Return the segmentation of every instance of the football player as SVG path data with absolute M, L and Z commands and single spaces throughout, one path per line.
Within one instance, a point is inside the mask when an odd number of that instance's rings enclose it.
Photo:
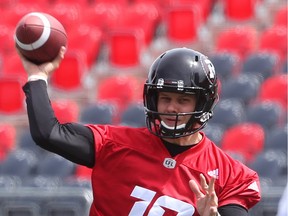
M 54 114 L 47 91 L 47 80 L 54 70 L 60 65 L 65 53 L 64 46 L 54 61 L 45 63 L 39 66 L 28 61 L 20 55 L 25 69 L 28 74 L 28 81 L 23 88 L 26 95 L 27 109 L 31 134 L 36 143 L 43 148 L 60 155 L 75 163 L 87 166 L 93 169 L 92 176 L 93 201 L 90 211 L 91 216 L 103 215 L 107 216 L 122 215 L 136 216 L 147 215 L 175 215 L 190 216 L 194 215 L 209 216 L 247 216 L 249 208 L 253 207 L 260 199 L 259 180 L 257 173 L 229 156 L 214 144 L 202 131 L 213 114 L 213 109 L 218 100 L 217 76 L 213 65 L 207 57 L 198 51 L 186 48 L 177 48 L 166 51 L 157 58 L 150 67 L 147 80 L 144 86 L 144 104 L 147 127 L 143 128 L 134 128 L 126 126 L 81 124 L 75 122 L 60 124 Z

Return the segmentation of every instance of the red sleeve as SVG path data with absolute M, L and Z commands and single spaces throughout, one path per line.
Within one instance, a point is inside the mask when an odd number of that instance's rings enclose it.
M 230 164 L 223 169 L 225 172 L 222 173 L 222 178 L 220 181 L 220 191 L 218 195 L 219 202 L 219 206 L 222 206 L 230 204 L 238 204 L 248 209 L 252 207 L 259 202 L 261 197 L 260 192 L 260 183 L 259 179 L 258 174 L 241 163 L 237 161 L 232 160 Z

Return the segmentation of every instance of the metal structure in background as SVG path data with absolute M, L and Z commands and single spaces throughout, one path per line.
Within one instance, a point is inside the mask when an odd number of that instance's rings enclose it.
M 24 216 L 88 216 L 90 207 L 92 200 L 92 192 L 90 189 L 78 187 L 59 187 L 43 189 L 44 188 L 22 187 L 17 187 L 8 189 L 2 188 L 0 190 L 0 216 L 12 216 L 10 215 Z

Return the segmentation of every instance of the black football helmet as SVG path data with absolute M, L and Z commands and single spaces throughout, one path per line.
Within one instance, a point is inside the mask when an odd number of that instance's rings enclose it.
M 204 55 L 194 50 L 186 48 L 175 48 L 165 52 L 158 57 L 151 66 L 149 71 L 148 78 L 144 86 L 144 93 L 143 93 L 147 127 L 155 135 L 162 138 L 177 138 L 190 135 L 204 128 L 207 122 L 213 116 L 213 109 L 218 100 L 218 96 L 217 79 L 214 67 L 210 60 Z M 185 94 L 196 94 L 196 107 L 193 112 L 185 113 L 159 113 L 157 110 L 158 91 L 182 93 Z M 161 121 L 160 115 L 173 115 L 176 119 L 175 127 L 170 127 Z M 184 116 L 187 115 L 191 116 L 186 124 L 178 125 L 177 120 L 180 116 Z

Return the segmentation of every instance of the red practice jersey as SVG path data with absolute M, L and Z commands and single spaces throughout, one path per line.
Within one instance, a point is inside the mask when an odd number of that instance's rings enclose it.
M 249 209 L 260 200 L 259 183 L 259 179 L 257 173 L 227 155 L 203 134 L 203 138 L 201 142 L 188 150 L 174 157 L 171 156 L 159 137 L 154 136 L 145 128 L 128 128 L 128 127 L 89 125 L 93 132 L 95 141 L 96 161 L 92 174 L 92 183 L 94 200 L 91 207 L 90 216 L 112 216 L 119 215 L 140 216 L 144 215 L 153 216 L 159 215 L 170 216 L 174 215 L 185 216 L 199 215 L 196 209 L 196 198 L 189 186 L 189 179 L 195 179 L 200 183 L 200 173 L 203 173 L 208 182 L 212 176 L 216 176 L 215 186 L 215 190 L 219 200 L 219 207 L 228 204 L 237 204 Z

